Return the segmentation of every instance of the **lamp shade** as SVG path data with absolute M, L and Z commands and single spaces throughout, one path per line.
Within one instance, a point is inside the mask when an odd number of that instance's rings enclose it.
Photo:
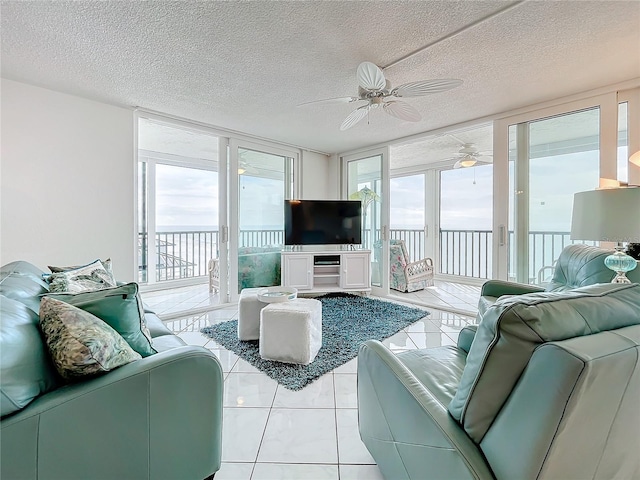
M 574 197 L 571 232 L 571 240 L 585 240 L 619 242 L 640 242 L 640 187 L 629 187 L 627 188 L 620 188 L 596 190 L 576 193 Z

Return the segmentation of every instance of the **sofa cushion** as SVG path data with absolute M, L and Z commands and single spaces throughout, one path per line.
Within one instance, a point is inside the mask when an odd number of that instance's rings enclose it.
M 111 272 L 107 271 L 98 259 L 94 263 L 74 269 L 52 274 L 48 279 L 49 285 L 49 290 L 56 293 L 65 292 L 78 293 L 112 287 L 116 286 L 116 281 Z
M 169 335 L 173 335 L 173 334 L 156 314 L 152 312 L 145 311 L 145 320 L 149 330 L 153 344 L 153 340 L 157 337 Z
M 100 290 L 77 293 L 69 293 L 49 294 L 45 297 L 54 298 L 66 302 L 92 314 L 101 319 L 118 332 L 134 350 L 144 357 L 157 353 L 151 342 L 151 335 L 147 326 L 144 312 L 136 283 L 130 283 L 124 285 Z
M 175 335 L 164 335 L 157 337 L 153 338 L 153 345 L 155 349 L 159 352 L 163 352 L 175 348 L 187 345 L 181 338 Z
M 50 355 L 59 374 L 65 379 L 74 380 L 110 371 L 116 368 L 141 358 L 116 331 L 103 321 L 89 313 L 65 302 L 49 297 L 43 297 L 41 301 L 40 316 L 40 323 Z
M 0 316 L 2 320 L 0 324 L 0 415 L 4 416 L 19 410 L 23 408 L 39 395 L 57 387 L 60 382 L 59 378 L 45 348 L 38 325 L 39 318 L 37 314 L 22 303 L 0 295 Z
M 565 292 L 545 292 L 513 296 L 498 300 L 483 316 L 468 355 L 466 364 L 458 389 L 448 408 L 453 417 L 459 422 L 474 441 L 480 442 L 505 402 L 536 348 L 544 342 L 557 341 L 640 324 L 640 284 L 597 284 Z
M 0 270 L 0 294 L 4 296 L 18 301 L 30 308 L 33 312 L 38 313 L 40 301 L 39 295 L 49 292 L 49 285 L 42 278 L 42 271 L 30 263 L 23 261 L 16 261 L 3 266 Z

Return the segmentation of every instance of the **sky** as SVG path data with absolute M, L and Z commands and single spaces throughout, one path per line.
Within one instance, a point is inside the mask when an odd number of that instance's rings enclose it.
M 574 192 L 595 189 L 598 183 L 598 152 L 582 152 L 534 159 L 531 163 L 530 204 L 530 231 L 569 231 Z M 157 164 L 157 204 L 156 221 L 159 231 L 198 227 L 216 228 L 218 221 L 218 177 L 217 172 Z M 471 168 L 443 171 L 441 177 L 441 228 L 452 230 L 492 230 L 493 168 L 490 164 Z M 245 174 L 240 177 L 240 229 L 253 229 L 263 224 L 272 229 L 283 223 L 283 197 L 281 181 L 259 178 Z M 391 179 L 391 228 L 420 229 L 424 227 L 424 182 L 422 174 Z M 625 158 L 625 149 L 619 149 L 620 158 Z M 619 178 L 625 177 L 621 170 Z

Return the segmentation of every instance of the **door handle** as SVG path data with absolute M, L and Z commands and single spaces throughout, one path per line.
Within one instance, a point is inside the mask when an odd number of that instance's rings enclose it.
M 505 246 L 506 242 L 506 228 L 504 225 L 500 225 L 499 228 L 499 246 Z

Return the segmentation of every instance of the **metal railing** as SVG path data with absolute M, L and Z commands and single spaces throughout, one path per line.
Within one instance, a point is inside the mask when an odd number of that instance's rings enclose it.
M 440 252 L 439 273 L 478 278 L 491 278 L 492 256 L 492 232 L 487 230 L 440 230 L 440 239 L 439 244 Z
M 284 245 L 284 230 L 240 230 L 239 243 L 240 247 L 272 246 L 280 245 Z
M 216 229 L 205 231 L 185 231 L 156 233 L 156 282 L 206 276 L 208 260 L 217 256 L 219 233 Z M 439 261 L 434 258 L 438 273 L 482 279 L 492 278 L 492 232 L 488 230 L 452 230 L 448 229 L 439 231 Z M 542 268 L 552 266 L 564 247 L 573 243 L 583 243 L 570 240 L 570 232 L 544 231 L 531 231 L 529 235 L 529 263 L 530 281 L 535 281 Z M 391 238 L 404 240 L 411 261 L 416 261 L 426 256 L 426 238 L 424 229 L 390 229 Z M 240 247 L 250 247 L 284 245 L 284 230 L 241 230 L 239 237 Z M 147 269 L 147 234 L 139 233 L 139 251 L 140 281 L 146 281 Z M 511 261 L 515 256 L 514 235 L 511 230 L 508 234 L 509 256 L 509 272 L 513 271 Z M 373 245 L 371 238 L 371 231 L 367 229 L 363 233 L 364 245 Z M 375 231 L 374 238 L 379 239 L 379 231 Z
M 155 238 L 156 251 L 155 280 L 157 282 L 203 276 L 207 275 L 208 260 L 214 257 L 218 241 L 218 231 L 176 231 L 156 233 Z M 138 246 L 139 281 L 145 283 L 148 279 L 148 264 L 149 252 L 148 237 L 146 233 L 139 233 Z
M 455 275 L 484 279 L 492 278 L 492 232 L 488 230 L 440 230 L 440 253 L 439 272 L 444 274 Z M 538 275 L 544 267 L 551 267 L 562 251 L 569 244 L 583 243 L 596 246 L 597 242 L 587 242 L 570 240 L 570 232 L 548 231 L 532 231 L 528 233 L 529 256 L 528 254 L 529 283 L 537 283 Z M 513 260 L 516 254 L 514 232 L 508 231 L 508 270 L 510 278 L 515 278 Z

